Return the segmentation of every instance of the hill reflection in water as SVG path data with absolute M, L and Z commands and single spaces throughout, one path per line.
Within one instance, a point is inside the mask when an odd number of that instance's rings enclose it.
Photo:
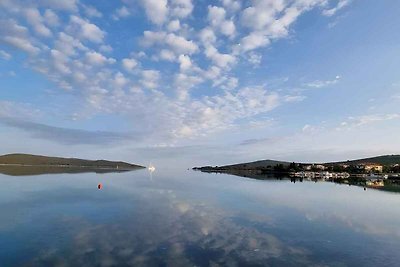
M 202 173 L 229 175 L 241 177 L 250 179 L 259 180 L 280 180 L 289 181 L 294 183 L 298 182 L 302 183 L 303 182 L 310 181 L 315 183 L 320 182 L 325 182 L 345 185 L 352 186 L 356 186 L 364 188 L 364 190 L 369 189 L 379 190 L 391 192 L 400 193 L 400 180 L 397 179 L 393 180 L 388 179 L 383 181 L 385 186 L 370 186 L 366 185 L 366 180 L 358 178 L 334 179 L 306 178 L 296 177 L 290 177 L 286 174 L 273 174 L 271 173 L 261 174 L 255 171 L 243 170 L 216 171 L 201 170 Z
M 68 167 L 46 166 L 33 166 L 11 165 L 0 165 L 0 173 L 3 174 L 13 176 L 28 176 L 48 174 L 58 174 L 69 173 L 73 174 L 84 173 L 119 173 L 133 171 L 139 169 L 133 169 L 129 170 L 125 169 L 105 168 L 87 167 Z

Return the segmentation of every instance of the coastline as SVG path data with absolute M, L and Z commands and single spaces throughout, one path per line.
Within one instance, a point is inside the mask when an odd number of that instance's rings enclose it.
M 128 167 L 130 168 L 124 167 L 120 168 L 122 167 L 117 166 L 113 167 L 109 166 L 105 166 L 99 165 L 100 166 L 79 165 L 53 164 L 16 164 L 12 163 L 8 164 L 4 163 L 0 163 L 0 166 L 9 167 L 48 167 L 63 168 L 80 169 L 78 168 L 87 169 L 91 169 L 112 170 L 121 170 L 121 171 L 125 170 L 129 170 L 142 169 L 147 167 L 142 166 Z

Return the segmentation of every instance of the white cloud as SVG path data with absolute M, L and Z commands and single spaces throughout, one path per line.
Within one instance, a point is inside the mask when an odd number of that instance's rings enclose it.
M 204 45 L 207 45 L 215 43 L 217 39 L 214 32 L 211 28 L 204 28 L 201 32 L 200 30 L 199 37 L 201 41 L 202 41 Z
M 27 36 L 29 31 L 28 30 L 26 27 L 20 25 L 16 20 L 12 19 L 3 19 L 5 20 L 1 20 L 0 27 L 0 31 L 1 29 L 2 36 L 7 35 L 23 36 Z
M 303 132 L 307 132 L 311 130 L 309 129 L 313 129 L 311 125 L 307 124 L 305 125 L 304 126 L 302 129 Z
M 288 35 L 290 27 L 302 13 L 318 5 L 322 5 L 323 0 L 295 0 L 291 1 L 253 0 L 243 4 L 244 11 L 240 12 L 242 1 L 228 0 L 215 1 L 216 6 L 202 7 L 209 15 L 204 18 L 198 18 L 191 0 L 140 0 L 148 18 L 153 24 L 148 30 L 144 31 L 140 50 L 128 51 L 120 50 L 105 43 L 106 32 L 91 21 L 101 16 L 96 9 L 74 1 L 31 1 L 31 21 L 28 28 L 24 27 L 24 13 L 16 10 L 25 10 L 10 0 L 14 8 L 5 10 L 7 16 L 16 18 L 0 24 L 0 41 L 31 53 L 27 65 L 45 76 L 60 88 L 70 90 L 84 103 L 80 108 L 90 110 L 91 114 L 102 113 L 131 114 L 133 122 L 141 122 L 146 133 L 162 135 L 161 139 L 167 143 L 175 137 L 195 138 L 236 127 L 249 119 L 256 124 L 264 114 L 282 105 L 304 100 L 304 96 L 271 91 L 262 86 L 240 87 L 244 81 L 235 73 L 253 70 L 235 68 L 244 61 L 256 65 L 260 65 L 262 52 L 253 50 L 267 46 L 273 41 Z M 39 22 L 54 32 L 54 42 L 49 42 L 37 26 Z M 125 0 L 124 5 L 117 13 L 118 17 L 126 16 L 135 6 L 131 1 Z M 323 87 L 337 82 L 339 77 L 332 81 L 317 81 L 308 84 L 312 87 Z M 112 65 L 115 61 L 113 54 L 114 49 L 118 54 L 119 64 Z M 111 20 L 104 25 L 117 23 Z M 117 39 L 116 44 L 126 41 Z M 0 56 L 9 57 L 0 51 Z M 162 59 L 169 62 L 154 62 Z
M 40 50 L 38 47 L 33 44 L 33 39 L 29 36 L 29 32 L 27 28 L 18 24 L 14 19 L 10 19 L 8 20 L 0 20 L 0 40 L 5 43 L 11 46 L 26 52 L 31 55 L 39 54 Z
M 174 60 L 175 62 L 176 58 L 175 54 L 171 51 L 167 49 L 163 49 L 161 50 L 159 55 L 160 59 L 173 62 Z
M 189 99 L 189 91 L 194 87 L 204 81 L 203 80 L 202 78 L 196 75 L 191 75 L 183 73 L 180 73 L 175 76 L 174 84 L 176 89 L 178 101 L 184 101 Z
M 145 10 L 146 14 L 149 19 L 149 20 L 158 25 L 162 24 L 167 20 L 168 10 L 167 4 L 167 0 L 141 0 L 141 2 Z
M 20 37 L 12 36 L 7 36 L 2 38 L 4 42 L 8 43 L 8 44 L 24 51 L 30 54 L 35 54 L 39 53 L 40 49 L 31 44 L 28 40 Z
M 155 70 L 143 70 L 142 73 L 142 78 L 140 81 L 143 87 L 150 89 L 154 89 L 158 88 L 159 84 L 160 74 L 160 72 Z
M 83 83 L 87 78 L 86 75 L 81 72 L 74 72 L 72 77 L 73 77 L 74 80 L 79 83 Z
M 192 62 L 189 56 L 184 55 L 180 55 L 178 59 L 180 64 L 180 70 L 184 72 L 189 70 L 192 66 Z
M 239 82 L 238 78 L 234 77 L 224 77 L 218 81 L 218 85 L 221 89 L 226 90 L 232 90 L 238 87 L 239 83 Z
M 129 83 L 129 79 L 126 78 L 121 72 L 117 72 L 114 76 L 114 80 L 113 81 L 116 88 L 121 88 L 125 86 Z
M 198 47 L 194 41 L 188 40 L 181 36 L 171 33 L 160 32 L 144 31 L 143 43 L 145 46 L 162 45 L 166 45 L 170 47 L 168 48 L 178 55 L 183 54 L 188 54 L 190 55 L 198 51 Z
M 166 36 L 165 42 L 170 46 L 170 48 L 173 50 L 178 54 L 192 54 L 197 52 L 198 50 L 198 46 L 192 41 L 188 40 L 181 36 L 179 36 L 171 33 Z
M 173 32 L 177 31 L 181 28 L 180 21 L 178 20 L 173 20 L 171 21 L 170 21 L 167 27 L 168 31 Z
M 166 36 L 166 33 L 164 32 L 145 31 L 144 31 L 143 34 L 142 44 L 146 46 L 151 46 L 157 44 L 162 43 Z
M 259 31 L 265 29 L 265 27 L 273 23 L 277 16 L 286 8 L 286 4 L 284 0 L 267 0 L 263 1 L 257 0 L 253 0 L 253 5 L 243 10 L 242 15 L 242 21 L 243 25 L 254 30 L 258 30 Z
M 321 88 L 333 85 L 338 83 L 339 82 L 341 77 L 339 75 L 334 78 L 336 79 L 330 80 L 318 80 L 311 82 L 307 83 L 306 86 L 314 88 Z
M 94 51 L 89 51 L 91 52 L 86 52 L 86 59 L 89 64 L 94 65 L 102 65 L 107 63 L 111 64 L 115 63 L 115 59 L 111 58 L 108 58 L 103 55 L 99 53 Z
M 284 101 L 287 102 L 300 102 L 307 98 L 306 97 L 302 95 L 285 95 L 284 97 Z
M 59 19 L 56 13 L 53 11 L 49 9 L 46 9 L 44 15 L 43 14 L 44 21 L 48 26 L 55 27 L 59 25 L 60 24 Z
M 87 5 L 82 5 L 84 9 L 84 11 L 86 14 L 86 15 L 90 17 L 101 18 L 103 15 L 100 11 L 95 8 L 95 7 Z
M 303 10 L 302 10 L 297 7 L 290 7 L 285 10 L 285 11 L 283 16 L 276 20 L 271 23 L 267 29 L 266 34 L 272 38 L 274 39 L 286 37 L 288 34 L 290 25 L 299 17 Z
M 25 103 L 16 102 L 0 100 L 0 118 L 5 117 L 12 118 L 16 118 L 28 120 L 31 119 L 36 118 L 42 115 L 40 110 L 36 108 L 29 104 Z
M 210 27 L 206 27 L 200 31 L 199 35 L 199 39 L 200 39 L 204 47 L 204 55 L 208 58 L 218 67 L 228 69 L 234 65 L 237 61 L 236 57 L 232 54 L 224 53 L 220 53 L 215 46 L 217 39 L 214 30 Z M 208 18 L 211 24 L 220 25 L 217 21 L 223 20 L 225 16 L 225 12 L 223 8 L 211 7 L 209 5 L 209 16 Z
M 350 4 L 352 0 L 339 0 L 336 6 L 330 9 L 326 9 L 322 11 L 323 15 L 328 16 L 332 16 L 336 14 L 337 12 Z
M 104 44 L 100 46 L 99 49 L 101 51 L 106 53 L 110 53 L 114 50 L 113 49 L 110 45 L 104 45 Z
M 280 105 L 279 95 L 275 93 L 269 93 L 262 87 L 246 87 L 239 90 L 236 93 L 226 92 L 223 96 L 205 97 L 203 101 L 194 101 L 185 111 L 187 115 L 184 120 L 180 122 L 180 126 L 172 133 L 178 137 L 194 137 L 203 135 L 228 129 L 234 125 L 237 120 L 251 117 L 256 115 L 265 113 L 274 109 Z
M 25 15 L 28 22 L 33 28 L 36 33 L 43 36 L 48 37 L 52 35 L 51 31 L 44 25 L 44 21 L 40 13 L 39 12 L 36 8 L 29 8 L 25 10 Z
M 132 58 L 125 58 L 122 60 L 122 64 L 125 70 L 131 72 L 129 71 L 133 71 L 133 70 L 138 64 L 136 60 Z
M 224 8 L 215 6 L 208 6 L 208 19 L 213 26 L 217 25 L 221 22 L 225 20 L 225 18 L 226 12 Z
M 223 4 L 223 6 L 227 9 L 232 12 L 235 12 L 241 9 L 241 2 L 237 0 L 221 0 Z
M 184 18 L 188 16 L 192 13 L 193 7 L 191 0 L 171 0 L 171 15 L 174 16 L 181 18 Z
M 240 44 L 237 49 L 245 52 L 267 46 L 272 40 L 286 37 L 289 33 L 289 28 L 297 19 L 302 13 L 315 7 L 316 6 L 322 6 L 326 4 L 326 0 L 298 0 L 290 2 L 282 0 L 253 0 L 252 5 L 244 9 L 241 14 L 241 21 L 243 26 L 251 30 L 251 31 L 247 36 L 243 37 Z
M 211 45 L 210 44 L 207 48 L 206 46 L 205 55 L 213 61 L 213 63 L 219 67 L 223 68 L 227 68 L 231 66 L 236 63 L 236 57 L 232 55 L 219 53 L 217 49 Z
M 240 43 L 238 47 L 241 50 L 245 52 L 253 50 L 262 47 L 267 46 L 270 42 L 270 40 L 263 33 L 257 32 L 253 32 L 248 35 L 242 38 Z
M 85 46 L 78 40 L 70 35 L 67 34 L 63 32 L 59 32 L 58 38 L 55 42 L 55 48 L 60 51 L 61 51 L 65 54 L 70 55 L 75 55 L 80 51 L 88 51 L 89 49 Z
M 207 79 L 211 80 L 215 80 L 216 79 L 220 76 L 222 72 L 221 68 L 220 68 L 216 66 L 211 66 L 208 70 L 204 71 L 204 75 Z
M 261 63 L 262 59 L 262 55 L 259 54 L 254 52 L 250 52 L 248 55 L 247 59 L 251 64 L 255 66 L 259 66 Z
M 220 27 L 221 33 L 227 36 L 234 36 L 235 32 L 235 26 L 233 21 L 231 20 L 226 20 L 222 22 Z
M 39 3 L 45 6 L 55 9 L 60 10 L 71 11 L 75 11 L 78 9 L 77 4 L 78 4 L 78 0 L 61 0 L 63 1 L 57 0 L 39 0 Z
M 50 51 L 50 53 L 54 69 L 58 71 L 60 73 L 66 75 L 71 73 L 71 70 L 69 66 L 68 67 L 69 60 L 68 56 L 65 54 L 57 50 L 54 49 Z
M 129 16 L 131 14 L 129 10 L 126 6 L 122 6 L 121 8 L 116 9 L 112 17 L 113 17 L 113 19 L 117 20 L 121 18 L 125 18 Z
M 0 50 L 0 58 L 4 59 L 5 60 L 10 60 L 12 57 L 10 54 L 3 50 Z
M 321 126 L 309 125 L 311 124 L 307 124 L 302 128 L 302 132 L 308 135 L 309 134 L 315 134 L 320 132 L 326 129 L 324 128 L 326 127 L 319 125 Z
M 218 30 L 224 35 L 233 37 L 235 33 L 235 29 L 236 29 L 233 21 L 231 20 L 227 20 L 226 17 L 226 12 L 224 8 L 215 6 L 209 6 L 208 9 L 208 19 L 212 27 Z
M 102 43 L 105 35 L 105 32 L 100 29 L 99 27 L 94 24 L 93 24 L 86 20 L 74 15 L 73 14 L 70 18 L 70 24 L 68 27 L 68 31 L 78 36 L 83 39 L 88 40 L 95 43 Z
M 366 115 L 355 117 L 349 117 L 348 120 L 344 121 L 339 125 L 341 126 L 337 128 L 338 130 L 345 129 L 350 129 L 355 127 L 359 127 L 371 124 L 387 121 L 400 119 L 400 114 L 396 113 L 393 113 L 389 114 L 376 114 Z

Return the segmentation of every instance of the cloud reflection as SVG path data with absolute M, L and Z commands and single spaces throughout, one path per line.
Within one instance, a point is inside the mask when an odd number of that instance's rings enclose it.
M 158 266 L 162 265 L 171 266 L 230 266 L 279 264 L 284 265 L 305 265 L 312 262 L 308 258 L 309 252 L 304 248 L 290 246 L 281 241 L 277 236 L 256 229 L 252 227 L 244 227 L 231 219 L 234 215 L 202 203 L 190 203 L 180 200 L 172 190 L 153 190 L 149 195 L 154 201 L 140 199 L 136 205 L 147 205 L 145 209 L 136 209 L 131 211 L 128 219 L 118 222 L 107 224 L 93 224 L 82 218 L 78 220 L 64 220 L 65 224 L 79 225 L 79 230 L 74 236 L 69 247 L 66 251 L 49 250 L 43 252 L 30 262 L 27 266 L 41 266 L 45 265 L 60 266 Z

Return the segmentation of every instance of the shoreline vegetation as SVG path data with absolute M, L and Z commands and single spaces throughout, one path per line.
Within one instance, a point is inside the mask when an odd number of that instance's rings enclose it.
M 222 173 L 256 179 L 291 179 L 292 182 L 307 180 L 312 181 L 325 181 L 366 187 L 382 189 L 389 191 L 400 192 L 400 155 L 388 155 L 369 158 L 337 162 L 319 163 L 302 163 L 268 160 L 263 160 L 252 162 L 221 166 L 215 166 L 193 167 L 193 170 L 210 173 Z
M 124 172 L 141 169 L 146 167 L 119 161 L 97 160 L 88 160 L 73 158 L 50 157 L 37 155 L 23 154 L 9 154 L 7 155 L 0 156 L 0 173 L 16 176 L 25 175 L 35 175 L 53 173 L 53 174 L 60 173 L 73 173 L 92 172 L 101 173 L 120 172 Z

